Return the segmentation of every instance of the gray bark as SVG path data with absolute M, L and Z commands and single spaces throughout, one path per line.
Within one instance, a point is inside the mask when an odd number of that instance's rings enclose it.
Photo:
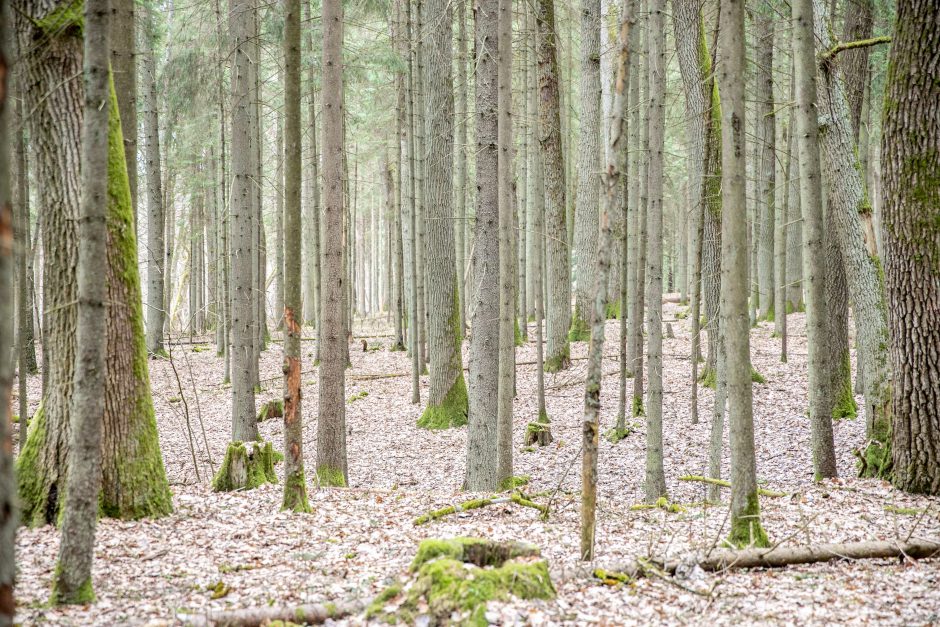
M 164 354 L 163 337 L 167 306 L 164 283 L 166 262 L 164 197 L 162 183 L 158 103 L 157 96 L 155 48 L 156 32 L 152 7 L 145 10 L 143 27 L 145 43 L 144 68 L 146 84 L 144 95 L 144 131 L 146 143 L 145 155 L 148 198 L 148 223 L 147 266 L 148 285 L 147 302 L 147 350 L 154 355 Z

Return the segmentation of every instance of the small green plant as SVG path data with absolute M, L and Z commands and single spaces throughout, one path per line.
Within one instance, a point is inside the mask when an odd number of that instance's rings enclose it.
M 347 404 L 352 404 L 358 400 L 366 398 L 368 395 L 368 391 L 362 390 L 350 396 L 347 400 Z

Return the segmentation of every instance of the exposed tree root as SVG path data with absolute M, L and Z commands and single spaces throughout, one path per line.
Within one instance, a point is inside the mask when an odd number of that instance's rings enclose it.
M 322 624 L 331 619 L 336 619 L 359 613 L 362 609 L 362 604 L 337 605 L 330 603 L 323 604 L 309 604 L 250 608 L 235 610 L 216 610 L 195 614 L 177 614 L 176 618 L 186 625 L 193 627 L 255 627 L 278 621 L 288 623 L 314 625 Z
M 682 481 L 695 482 L 701 482 L 727 488 L 731 488 L 731 483 L 725 480 L 693 475 L 685 475 L 678 478 Z M 758 494 L 762 496 L 773 497 L 778 498 L 788 496 L 786 493 L 769 490 L 761 488 L 758 488 Z
M 416 518 L 413 523 L 416 527 L 458 512 L 482 508 L 491 505 L 513 503 L 521 506 L 533 508 L 541 512 L 543 519 L 547 518 L 549 509 L 546 505 L 539 504 L 527 498 L 522 494 L 517 492 L 507 497 L 473 499 L 459 504 L 428 512 Z

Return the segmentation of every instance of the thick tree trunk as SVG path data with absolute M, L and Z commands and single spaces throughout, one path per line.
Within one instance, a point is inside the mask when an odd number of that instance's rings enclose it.
M 538 81 L 539 103 L 539 137 L 545 193 L 545 209 L 547 245 L 546 285 L 548 294 L 547 309 L 547 350 L 545 368 L 550 373 L 567 368 L 570 362 L 570 351 L 567 337 L 571 316 L 570 264 L 566 218 L 565 162 L 562 150 L 561 115 L 555 20 L 555 11 L 552 0 L 539 0 L 536 9 L 539 34 L 537 47 L 539 74 Z
M 732 491 L 729 542 L 736 546 L 768 546 L 767 537 L 761 526 L 757 491 L 752 406 L 752 387 L 749 352 L 749 323 L 747 311 L 745 219 L 746 209 L 746 176 L 744 122 L 745 115 L 744 78 L 745 42 L 743 0 L 729 0 L 721 4 L 719 47 L 720 58 L 718 79 L 723 101 L 722 124 L 722 260 L 721 295 L 722 326 L 726 352 L 726 375 L 729 411 Z
M 824 257 L 825 235 L 822 200 L 818 121 L 816 111 L 816 82 L 815 51 L 813 37 L 813 0 L 795 0 L 792 11 L 792 36 L 796 101 L 796 126 L 798 138 L 801 207 L 803 216 L 803 262 L 807 308 L 806 330 L 808 343 L 809 403 L 811 441 L 814 475 L 819 478 L 836 476 L 836 471 L 831 414 L 831 402 L 826 374 L 828 358 L 827 333 L 827 302 L 825 298 L 827 266 Z
M 427 173 L 425 258 L 427 262 L 428 331 L 430 364 L 430 389 L 428 395 L 428 405 L 419 421 L 419 426 L 440 429 L 466 424 L 467 396 L 462 367 L 459 298 L 457 282 L 453 222 L 453 176 L 452 172 L 454 145 L 453 125 L 454 111 L 452 68 L 452 9 L 448 0 L 425 0 L 423 8 L 426 13 L 424 23 L 432 25 L 427 34 L 424 49 L 426 59 L 425 94 L 427 153 L 426 167 Z
M 475 9 L 476 153 L 476 213 L 474 250 L 471 261 L 475 285 L 473 291 L 469 364 L 469 424 L 467 438 L 467 465 L 464 487 L 471 491 L 489 491 L 498 487 L 498 447 L 499 327 L 499 203 L 497 186 L 492 183 L 498 180 L 498 0 L 479 0 Z
M 897 487 L 913 492 L 940 494 L 940 389 L 936 377 L 940 367 L 940 260 L 940 223 L 937 219 L 937 208 L 940 204 L 940 117 L 936 104 L 940 99 L 940 14 L 929 0 L 913 0 L 899 4 L 895 38 L 892 46 L 886 91 L 882 155 L 886 276 L 891 334 L 890 351 L 896 386 L 891 396 L 893 481 Z
M 456 47 L 456 90 L 455 113 L 456 124 L 455 155 L 456 188 L 455 193 L 456 271 L 459 303 L 460 325 L 460 333 L 462 336 L 466 328 L 466 305 L 468 298 L 465 282 L 467 231 L 467 162 L 468 134 L 467 125 L 468 89 L 467 60 L 468 62 L 466 23 L 466 0 L 458 0 L 455 4 L 455 12 L 458 29 Z
M 317 476 L 320 484 L 330 486 L 348 486 L 345 414 L 345 399 L 346 335 L 344 325 L 344 296 L 345 284 L 342 265 L 342 240 L 344 207 L 343 172 L 344 135 L 343 128 L 344 104 L 343 55 L 343 7 L 340 0 L 326 0 L 323 5 L 323 170 L 325 218 L 323 268 L 324 288 L 321 303 L 322 346 L 319 382 L 319 415 L 317 433 Z
M 136 229 L 139 225 L 138 214 L 137 161 L 137 134 L 138 130 L 137 105 L 137 76 L 136 3 L 132 0 L 111 0 L 110 31 L 109 35 L 111 52 L 110 57 L 111 69 L 118 98 L 118 107 L 121 114 L 125 153 L 128 158 L 128 179 L 131 196 L 133 222 Z

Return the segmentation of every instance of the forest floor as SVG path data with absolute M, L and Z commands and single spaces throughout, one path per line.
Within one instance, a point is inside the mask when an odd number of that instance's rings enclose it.
M 408 357 L 388 350 L 388 329 L 373 320 L 357 325 L 345 396 L 366 394 L 346 405 L 350 489 L 318 489 L 311 478 L 316 448 L 317 372 L 312 364 L 313 342 L 304 342 L 304 442 L 311 515 L 280 512 L 281 486 L 272 484 L 250 492 L 212 493 L 208 481 L 220 462 L 230 433 L 230 387 L 221 385 L 223 365 L 212 344 L 175 344 L 172 360 L 151 361 L 151 378 L 164 459 L 174 495 L 174 514 L 162 519 L 131 522 L 104 519 L 99 522 L 93 580 L 99 600 L 94 605 L 51 609 L 46 604 L 59 539 L 55 528 L 21 529 L 17 538 L 19 620 L 24 624 L 87 625 L 173 625 L 177 613 L 295 603 L 367 601 L 405 573 L 421 539 L 462 535 L 524 540 L 538 545 L 547 559 L 558 594 L 556 600 L 491 603 L 486 617 L 499 624 L 638 624 L 935 624 L 940 622 L 940 561 L 863 560 L 765 570 L 696 573 L 686 581 L 651 578 L 613 587 L 591 577 L 591 566 L 578 561 L 581 430 L 586 344 L 574 344 L 572 368 L 546 378 L 546 396 L 555 442 L 542 450 L 522 450 L 525 425 L 536 417 L 535 366 L 520 364 L 514 408 L 515 474 L 531 476 L 528 492 L 552 491 L 550 517 L 543 522 L 535 510 L 508 504 L 474 510 L 415 527 L 415 516 L 472 497 L 460 491 L 465 465 L 466 427 L 432 433 L 415 427 L 423 406 L 412 405 Z M 940 538 L 940 500 L 901 493 L 882 481 L 856 479 L 854 450 L 864 444 L 864 417 L 834 424 L 840 478 L 816 483 L 812 476 L 806 401 L 806 343 L 802 313 L 789 316 L 789 363 L 781 363 L 772 323 L 762 323 L 752 334 L 752 363 L 767 381 L 753 386 L 758 477 L 763 487 L 788 493 L 784 498 L 762 498 L 762 522 L 772 541 L 787 544 Z M 679 481 L 683 474 L 705 474 L 713 392 L 700 387 L 701 423 L 690 424 L 689 321 L 675 319 L 678 306 L 667 302 L 664 311 L 677 336 L 664 342 L 664 412 L 665 470 L 670 502 L 682 504 L 684 512 L 630 509 L 642 501 L 645 460 L 645 424 L 616 445 L 601 439 L 596 566 L 611 566 L 637 556 L 686 557 L 706 550 L 727 534 L 727 507 L 704 506 L 704 484 Z M 602 395 L 602 431 L 614 425 L 618 394 L 618 322 L 608 322 Z M 281 344 L 273 341 L 261 359 L 261 402 L 281 396 Z M 260 424 L 263 437 L 282 447 L 282 421 L 272 420 Z M 533 342 L 517 350 L 517 362 L 535 362 Z M 196 448 L 198 479 L 185 420 L 187 408 Z M 39 377 L 30 380 L 30 399 L 38 398 Z M 360 335 L 368 336 L 370 351 L 362 353 Z M 427 399 L 427 376 L 422 377 L 422 401 Z M 363 624 L 361 615 L 340 622 Z

